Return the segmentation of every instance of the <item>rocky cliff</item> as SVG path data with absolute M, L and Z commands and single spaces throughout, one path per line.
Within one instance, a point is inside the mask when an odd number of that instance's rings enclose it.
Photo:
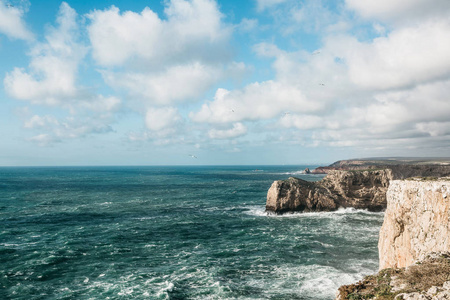
M 379 241 L 380 273 L 368 276 L 359 282 L 355 284 L 340 287 L 336 299 L 432 299 L 436 300 L 445 299 L 450 299 L 450 251 L 450 208 L 450 178 L 415 178 L 411 179 L 391 181 L 387 194 L 387 207 L 383 224 L 380 232 Z
M 287 212 L 300 211 L 306 212 L 317 211 L 331 211 L 336 210 L 340 207 L 350 207 L 380 211 L 386 207 L 386 193 L 389 183 L 392 178 L 392 173 L 390 169 L 384 170 L 350 171 L 343 171 L 333 170 L 329 172 L 325 178 L 317 182 L 310 182 L 292 177 L 286 180 L 280 181 L 275 181 L 270 188 L 267 195 L 266 210 L 279 214 Z
M 380 268 L 405 267 L 432 251 L 450 251 L 450 180 L 438 179 L 415 179 L 402 181 L 396 180 L 392 181 L 387 193 L 387 207 L 383 225 L 380 231 L 379 244 Z

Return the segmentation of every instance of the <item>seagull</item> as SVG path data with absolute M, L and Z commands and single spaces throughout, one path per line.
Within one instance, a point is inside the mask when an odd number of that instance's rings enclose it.
M 285 112 L 284 114 L 285 116 L 290 114 L 290 112 Z
M 232 112 L 234 113 L 234 110 L 232 108 L 231 111 Z
M 197 157 L 195 155 L 189 154 L 190 157 L 197 159 Z
M 324 86 L 326 85 L 323 83 L 319 83 L 319 85 Z
M 313 52 L 312 55 L 316 55 L 322 53 L 318 50 L 317 50 Z
M 10 8 L 15 6 L 11 4 L 6 4 L 6 7 Z

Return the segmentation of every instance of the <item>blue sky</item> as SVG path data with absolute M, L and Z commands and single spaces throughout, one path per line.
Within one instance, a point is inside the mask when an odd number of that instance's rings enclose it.
M 237 1 L 195 0 L 158 0 L 112 1 L 0 0 L 0 166 L 54 165 L 173 165 L 266 164 L 327 164 L 339 159 L 382 156 L 449 156 L 450 146 L 450 1 L 436 0 L 430 6 L 427 0 L 345 0 L 337 1 L 315 0 L 259 0 Z

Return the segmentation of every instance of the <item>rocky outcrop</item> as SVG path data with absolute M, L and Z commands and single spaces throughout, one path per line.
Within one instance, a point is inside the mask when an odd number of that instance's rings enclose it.
M 316 211 L 331 211 L 336 210 L 340 207 L 351 207 L 363 209 L 368 209 L 372 211 L 380 211 L 386 207 L 386 193 L 389 183 L 392 178 L 392 172 L 388 169 L 386 170 L 352 171 L 341 171 L 333 170 L 329 172 L 327 176 L 320 181 L 316 182 L 310 182 L 292 177 L 286 180 L 279 181 L 275 181 L 270 188 L 267 195 L 266 210 L 279 214 L 297 211 L 307 212 Z
M 450 251 L 450 179 L 429 179 L 395 180 L 391 182 L 387 195 L 387 207 L 383 225 L 380 231 L 379 243 L 380 269 L 405 267 L 433 251 Z

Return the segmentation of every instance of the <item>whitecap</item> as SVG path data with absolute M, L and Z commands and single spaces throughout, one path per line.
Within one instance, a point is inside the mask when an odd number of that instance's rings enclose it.
M 265 210 L 265 206 L 248 206 L 242 208 L 247 209 L 243 212 L 248 215 L 280 218 L 294 218 L 303 217 L 324 218 L 328 218 L 339 217 L 347 215 L 360 214 L 378 216 L 383 216 L 385 212 L 372 212 L 365 209 L 346 208 L 340 207 L 337 211 L 319 212 L 287 212 L 283 214 L 276 214 L 272 212 L 268 212 Z

